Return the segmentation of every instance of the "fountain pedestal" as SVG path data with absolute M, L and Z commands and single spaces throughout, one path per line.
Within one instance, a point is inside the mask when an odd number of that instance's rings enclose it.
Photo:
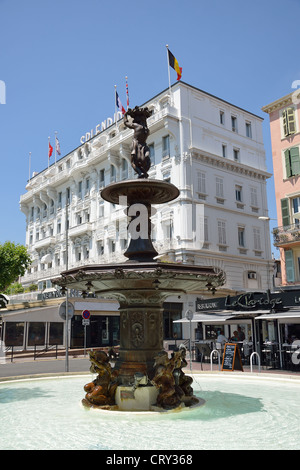
M 115 400 L 119 410 L 122 411 L 152 411 L 154 406 L 155 406 L 158 394 L 158 389 L 153 386 L 142 386 L 138 387 L 133 391 L 132 387 L 119 386 L 116 391 Z

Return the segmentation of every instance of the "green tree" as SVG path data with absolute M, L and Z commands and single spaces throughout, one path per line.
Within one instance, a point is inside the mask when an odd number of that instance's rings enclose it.
M 0 292 L 5 290 L 10 284 L 17 280 L 18 276 L 23 276 L 26 270 L 31 264 L 31 259 L 26 247 L 22 245 L 7 241 L 6 243 L 0 244 Z

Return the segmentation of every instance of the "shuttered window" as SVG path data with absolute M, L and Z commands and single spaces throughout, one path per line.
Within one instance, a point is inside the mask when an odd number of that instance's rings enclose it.
M 299 147 L 291 147 L 284 152 L 285 159 L 286 177 L 288 178 L 300 174 L 300 162 Z
M 287 136 L 295 133 L 296 131 L 295 116 L 295 112 L 294 108 L 286 108 L 288 109 L 284 110 L 282 114 L 283 126 L 284 135 Z
M 281 200 L 281 204 L 282 222 L 283 226 L 287 226 L 290 225 L 290 221 L 289 204 L 289 200 L 288 198 L 284 198 L 282 199 Z
M 286 274 L 287 281 L 289 282 L 293 282 L 295 281 L 294 270 L 294 266 L 293 251 L 291 250 L 286 250 L 285 253 Z

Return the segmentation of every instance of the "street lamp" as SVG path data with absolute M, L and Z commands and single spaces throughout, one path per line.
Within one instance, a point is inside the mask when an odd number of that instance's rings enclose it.
M 271 286 L 270 273 L 269 268 L 270 270 L 270 263 L 268 257 L 267 260 L 267 281 L 268 289 L 271 290 L 271 287 L 274 287 L 274 278 L 273 281 L 273 286 Z M 275 218 L 271 218 L 268 216 L 259 216 L 258 219 L 263 221 L 268 222 L 271 220 L 277 221 L 277 219 Z M 265 237 L 266 239 L 266 227 L 264 224 Z M 270 240 L 268 243 L 268 247 L 270 246 L 270 244 L 269 246 Z
M 275 218 L 271 218 L 267 216 L 259 216 L 258 219 L 261 220 L 269 221 L 272 220 L 277 221 L 277 219 Z

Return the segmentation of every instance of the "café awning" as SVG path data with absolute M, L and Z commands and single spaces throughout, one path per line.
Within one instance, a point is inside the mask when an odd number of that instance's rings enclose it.
M 222 323 L 228 321 L 236 320 L 247 319 L 259 316 L 266 313 L 266 310 L 240 311 L 232 310 L 221 310 L 223 311 L 203 313 L 195 312 L 191 321 L 191 322 L 196 323 L 200 322 L 211 323 Z M 189 323 L 189 320 L 185 318 L 182 318 L 178 320 L 174 320 L 173 323 Z
M 270 313 L 262 315 L 257 318 L 257 320 L 268 320 L 272 321 L 275 320 L 279 320 L 283 322 L 291 323 L 296 320 L 300 321 L 300 309 L 296 308 L 296 309 L 291 308 L 287 311 Z

